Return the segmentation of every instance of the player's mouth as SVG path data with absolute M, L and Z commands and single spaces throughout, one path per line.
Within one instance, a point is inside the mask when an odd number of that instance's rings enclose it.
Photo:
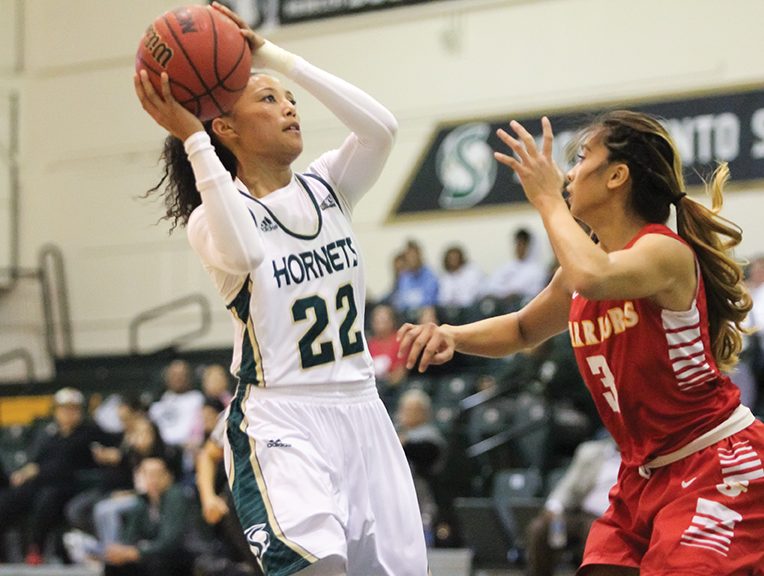
M 283 130 L 286 132 L 293 132 L 300 133 L 300 127 L 299 123 L 295 122 L 288 124 L 287 127 Z

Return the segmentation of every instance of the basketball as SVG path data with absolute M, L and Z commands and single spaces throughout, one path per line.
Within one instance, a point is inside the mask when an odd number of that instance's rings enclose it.
M 136 56 L 136 70 L 145 69 L 155 89 L 161 93 L 160 77 L 162 72 L 168 72 L 172 94 L 177 101 L 203 121 L 208 120 L 229 111 L 247 84 L 250 75 L 251 61 L 251 50 L 236 24 L 222 13 L 204 6 L 190 5 L 171 10 L 156 18 L 148 28 L 140 43 Z

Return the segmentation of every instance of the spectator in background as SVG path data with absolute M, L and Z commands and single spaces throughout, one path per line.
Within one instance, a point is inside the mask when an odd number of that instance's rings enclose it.
M 123 432 L 118 438 L 117 446 L 110 446 L 94 441 L 90 446 L 91 454 L 99 472 L 97 483 L 93 487 L 79 493 L 70 500 L 65 509 L 65 515 L 71 527 L 93 535 L 96 531 L 93 521 L 93 510 L 97 502 L 117 492 L 133 489 L 132 470 L 134 462 L 131 462 L 132 441 L 140 427 L 141 421 L 149 422 L 138 399 L 119 396 L 119 405 L 114 408 L 119 420 L 118 426 Z
M 85 421 L 84 395 L 76 388 L 62 388 L 53 395 L 53 421 L 40 431 L 39 436 L 33 441 L 29 451 L 29 462 L 12 473 L 9 478 L 9 486 L 0 490 L 0 544 L 4 532 L 23 520 L 28 522 L 28 536 L 26 562 L 33 565 L 43 563 L 42 553 L 48 534 L 64 520 L 64 506 L 77 492 L 78 472 L 95 467 L 90 450 L 91 442 L 109 442 L 109 436 L 92 423 Z
M 489 277 L 483 295 L 514 302 L 515 304 L 520 305 L 537 295 L 546 284 L 548 277 L 547 269 L 538 257 L 531 233 L 526 228 L 519 228 L 513 236 L 514 248 L 514 257 L 494 271 Z
M 407 374 L 403 359 L 398 357 L 398 342 L 396 336 L 398 321 L 394 308 L 386 304 L 379 304 L 373 308 L 371 315 L 371 333 L 367 340 L 368 348 L 373 360 L 376 380 L 380 395 L 388 410 L 394 405 L 401 383 L 405 378 Z
M 435 306 L 438 302 L 438 279 L 436 275 L 424 262 L 420 245 L 415 240 L 409 240 L 406 245 L 405 253 L 406 257 L 406 269 L 401 273 L 396 292 L 393 298 L 392 303 L 397 312 L 407 319 L 417 319 L 423 308 Z
M 235 510 L 226 479 L 223 463 L 224 452 L 225 416 L 221 414 L 197 456 L 196 465 L 196 482 L 203 519 L 210 528 L 211 534 L 205 539 L 206 545 L 194 562 L 194 576 L 236 576 L 255 575 L 260 576 L 262 572 L 255 557 L 251 552 Z
M 192 374 L 189 364 L 182 360 L 175 360 L 168 365 L 164 372 L 164 381 L 166 390 L 159 399 L 149 407 L 149 416 L 157 425 L 164 441 L 168 444 L 185 447 L 201 444 L 202 437 L 196 438 L 194 434 L 195 425 L 201 420 L 201 410 L 204 400 L 204 395 L 198 390 L 193 389 Z
M 455 245 L 448 247 L 444 254 L 443 263 L 444 272 L 439 279 L 439 288 L 438 303 L 442 306 L 449 306 L 462 308 L 470 306 L 477 300 L 482 290 L 482 286 L 485 277 L 482 271 L 473 263 L 468 262 L 462 247 Z
M 407 270 L 408 266 L 407 256 L 405 250 L 396 253 L 393 258 L 392 265 L 393 279 L 391 288 L 387 295 L 380 299 L 378 303 L 393 305 L 398 293 L 401 275 Z
M 434 479 L 442 469 L 446 458 L 447 442 L 432 420 L 431 398 L 421 389 L 411 388 L 401 395 L 395 417 L 399 438 L 411 468 L 420 509 L 427 545 L 432 546 L 434 542 L 433 529 L 439 514 L 433 484 Z
M 227 370 L 221 364 L 212 364 L 205 367 L 202 373 L 201 384 L 202 392 L 206 398 L 215 398 L 221 401 L 225 407 L 230 403 L 232 396 L 230 389 L 229 375 Z
M 581 554 L 592 522 L 603 514 L 608 506 L 608 495 L 616 480 L 621 461 L 620 454 L 612 438 L 608 436 L 603 439 L 587 441 L 579 445 L 569 467 L 558 483 L 554 486 L 545 503 L 544 508 L 528 527 L 527 542 L 527 576 L 553 576 L 564 549 L 572 549 Z
M 114 475 L 121 474 L 130 478 L 121 488 L 115 485 L 109 495 L 96 502 L 92 513 L 98 553 L 119 539 L 123 525 L 123 516 L 138 503 L 140 489 L 136 484 L 140 463 L 147 458 L 161 458 L 171 465 L 173 476 L 177 477 L 181 473 L 182 467 L 180 450 L 176 447 L 166 445 L 161 436 L 156 425 L 143 415 L 137 419 L 120 449 L 119 463 L 115 465 Z
M 193 484 L 193 470 L 195 456 L 203 441 L 202 409 L 205 394 L 193 387 L 192 372 L 189 364 L 183 360 L 175 360 L 168 365 L 164 372 L 164 378 L 166 390 L 159 399 L 149 407 L 149 415 L 152 421 L 156 423 L 164 442 L 169 445 L 179 447 L 183 452 L 183 474 L 177 479 L 186 484 Z
M 171 466 L 163 457 L 151 456 L 142 460 L 137 471 L 144 491 L 134 507 L 127 513 L 124 531 L 120 542 L 108 545 L 104 552 L 105 576 L 185 576 L 190 573 L 191 560 L 184 546 L 184 537 L 187 531 L 189 516 L 189 504 L 180 485 L 175 483 Z
M 731 376 L 734 382 L 740 387 L 742 402 L 755 408 L 755 412 L 759 414 L 764 413 L 764 255 L 759 255 L 752 258 L 747 268 L 747 278 L 746 283 L 751 295 L 753 305 L 746 322 L 746 326 L 753 332 L 746 336 L 744 342 L 744 349 L 741 355 L 741 362 Z

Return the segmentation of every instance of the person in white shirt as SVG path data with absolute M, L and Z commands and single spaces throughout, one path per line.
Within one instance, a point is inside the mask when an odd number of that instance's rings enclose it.
M 167 76 L 163 74 L 161 95 L 154 90 L 144 70 L 134 77 L 136 91 L 146 112 L 172 135 L 165 143 L 165 176 L 167 216 L 176 225 L 187 226 L 188 237 L 234 318 L 233 372 L 239 381 L 228 412 L 224 459 L 236 509 L 251 549 L 267 575 L 307 575 L 424 576 L 427 572 L 426 548 L 412 477 L 390 418 L 377 393 L 372 362 L 363 334 L 365 293 L 363 259 L 351 227 L 351 210 L 376 181 L 392 147 L 398 123 L 390 112 L 363 91 L 261 38 L 236 15 L 217 3 L 212 6 L 234 19 L 252 48 L 255 73 L 230 112 L 203 124 L 172 98 Z M 317 157 L 303 174 L 294 173 L 291 166 L 304 147 L 294 93 L 273 76 L 259 72 L 264 68 L 275 70 L 319 99 L 351 132 L 340 146 Z
M 439 285 L 438 302 L 439 306 L 450 306 L 462 308 L 469 307 L 478 299 L 485 277 L 482 271 L 473 263 L 468 261 L 461 246 L 454 245 L 447 248 L 444 254 L 443 263 L 444 271 L 440 278 Z
M 520 305 L 537 295 L 547 283 L 549 274 L 543 263 L 538 257 L 533 237 L 529 231 L 524 228 L 519 228 L 514 235 L 514 253 L 513 258 L 495 270 L 488 278 L 483 295 L 507 300 L 517 298 Z
M 191 369 L 188 363 L 183 360 L 174 360 L 165 368 L 164 375 L 166 390 L 158 400 L 150 405 L 148 413 L 152 421 L 156 424 L 165 443 L 187 449 L 196 448 L 202 442 L 201 430 L 199 426 L 202 416 L 202 407 L 204 403 L 204 396 L 202 392 L 193 388 Z

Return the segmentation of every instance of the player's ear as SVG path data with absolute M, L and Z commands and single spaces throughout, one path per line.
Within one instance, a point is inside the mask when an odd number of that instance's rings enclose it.
M 236 132 L 229 117 L 225 116 L 220 116 L 213 119 L 211 125 L 212 130 L 215 135 L 222 139 L 230 138 Z
M 607 184 L 609 188 L 614 189 L 623 186 L 628 180 L 630 176 L 630 171 L 628 165 L 623 162 L 618 162 L 610 165 L 610 174 L 608 178 Z

